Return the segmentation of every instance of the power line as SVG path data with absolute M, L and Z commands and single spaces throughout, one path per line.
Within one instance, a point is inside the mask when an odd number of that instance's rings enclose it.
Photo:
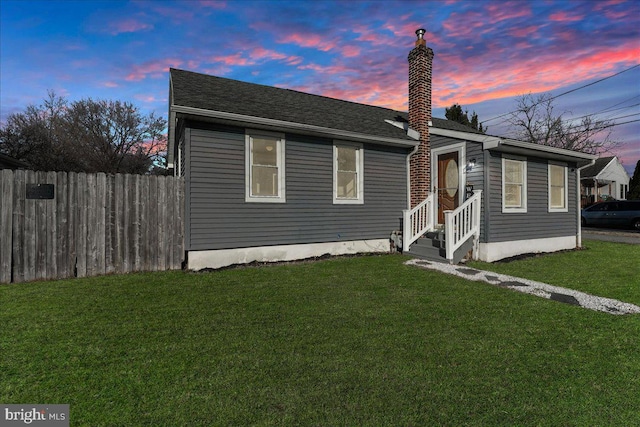
M 582 89 L 596 84 L 603 81 L 617 76 L 625 72 L 629 71 L 638 67 L 640 67 L 640 63 L 612 75 L 587 84 L 571 90 L 562 93 L 552 97 L 547 100 L 552 100 L 568 94 Z M 516 112 L 512 111 L 483 121 L 480 123 L 484 124 L 497 119 L 508 116 Z M 533 106 L 540 104 L 542 102 L 539 102 L 532 105 Z M 498 124 L 499 126 L 502 122 Z
M 617 110 L 612 108 L 625 103 L 632 100 L 640 97 L 640 95 L 637 95 L 633 97 L 620 102 L 608 107 L 601 110 L 593 114 L 599 114 L 608 111 L 613 111 Z M 640 104 L 634 104 L 634 105 L 623 107 L 617 108 L 620 109 L 625 108 L 629 108 L 635 106 L 640 105 Z
M 552 100 L 565 95 L 582 89 L 596 84 L 603 81 L 617 76 L 623 73 L 631 70 L 635 68 L 640 67 L 640 63 L 635 65 L 627 69 L 621 71 L 615 74 L 601 79 L 591 83 L 585 85 L 565 92 L 550 98 L 550 100 Z
M 640 119 L 638 119 L 622 122 L 613 122 L 613 120 L 617 120 L 629 117 L 636 116 L 640 113 L 634 113 L 614 118 L 609 121 L 609 123 L 589 129 L 576 129 L 572 131 L 566 132 L 566 135 L 573 135 L 583 133 L 596 133 L 604 130 L 622 125 L 638 122 L 640 122 Z M 511 138 L 517 138 L 522 135 L 516 131 L 512 131 L 506 133 L 501 136 Z
M 620 123 L 615 123 L 608 126 L 606 127 L 613 127 L 625 124 L 637 122 L 640 122 L 640 119 L 635 119 L 637 120 L 633 120 Z
M 583 118 L 592 117 L 603 113 L 593 113 L 595 114 L 590 114 L 573 118 L 570 118 L 562 121 L 569 122 L 573 122 Z M 638 113 L 633 113 L 625 116 L 617 117 L 609 117 L 602 119 L 596 119 L 596 121 L 610 121 L 619 119 L 625 117 L 627 117 L 640 114 L 640 112 Z M 608 111 L 608 113 L 610 113 L 617 110 L 625 109 L 640 105 L 640 103 L 625 107 L 621 107 L 613 110 Z

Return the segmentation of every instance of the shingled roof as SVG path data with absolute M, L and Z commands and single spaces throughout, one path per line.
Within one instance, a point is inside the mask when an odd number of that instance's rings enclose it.
M 385 121 L 407 122 L 407 113 L 385 108 L 358 103 L 286 89 L 250 83 L 172 68 L 170 72 L 171 82 L 171 105 L 205 110 L 222 112 L 308 125 L 381 137 L 412 140 L 404 130 L 392 125 Z M 478 133 L 474 130 L 456 122 L 437 118 L 433 118 L 432 122 L 434 127 L 465 132 Z
M 596 159 L 594 164 L 588 167 L 584 168 L 581 172 L 581 178 L 593 178 L 599 175 L 602 171 L 616 156 L 611 156 L 609 157 L 604 157 Z

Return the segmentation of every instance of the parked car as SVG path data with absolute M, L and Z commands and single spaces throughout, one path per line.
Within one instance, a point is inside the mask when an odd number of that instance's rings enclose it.
M 597 203 L 581 210 L 581 221 L 583 226 L 596 226 L 633 228 L 640 231 L 640 201 L 624 201 L 619 200 L 615 201 L 608 201 Z

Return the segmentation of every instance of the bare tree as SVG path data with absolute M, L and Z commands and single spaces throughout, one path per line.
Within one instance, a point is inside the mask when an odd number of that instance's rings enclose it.
M 85 99 L 71 103 L 49 91 L 49 97 L 39 106 L 30 105 L 21 113 L 13 114 L 8 117 L 6 125 L 0 127 L 0 152 L 28 163 L 33 169 L 117 173 L 148 173 L 153 166 L 161 164 L 162 154 L 166 147 L 166 137 L 164 133 L 166 121 L 152 113 L 145 116 L 133 104 L 126 102 Z
M 166 138 L 163 133 L 167 122 L 162 118 L 157 117 L 152 113 L 147 116 L 142 116 L 137 107 L 127 102 L 85 99 L 71 104 L 65 118 L 66 127 L 71 133 L 70 137 L 75 141 L 76 145 L 82 147 L 86 171 L 100 171 L 112 173 L 145 173 L 149 171 L 155 160 L 159 158 L 161 152 L 166 149 Z
M 508 120 L 514 126 L 517 139 L 539 144 L 578 151 L 593 154 L 597 154 L 608 151 L 619 143 L 611 139 L 611 128 L 614 124 L 609 120 L 599 120 L 593 115 L 584 116 L 576 120 L 563 120 L 563 114 L 554 113 L 553 97 L 549 93 L 542 94 L 536 97 L 530 93 L 517 98 L 517 108 Z
M 5 125 L 0 128 L 0 152 L 25 162 L 37 170 L 81 170 L 77 157 L 77 152 L 70 150 L 66 146 L 63 130 L 61 124 L 62 117 L 66 114 L 67 103 L 65 99 L 56 95 L 53 91 L 49 91 L 48 96 L 40 106 L 29 105 L 24 112 L 12 114 L 8 117 Z

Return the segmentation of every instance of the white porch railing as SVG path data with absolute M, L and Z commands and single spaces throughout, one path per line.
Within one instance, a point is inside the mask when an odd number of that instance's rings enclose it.
M 460 206 L 453 211 L 444 211 L 445 222 L 446 259 L 452 263 L 455 250 L 464 244 L 472 235 L 475 239 L 474 246 L 474 257 L 477 257 L 478 252 L 477 248 L 480 231 L 481 190 L 475 190 L 473 195 Z
M 426 232 L 433 228 L 433 220 L 434 214 L 433 210 L 435 206 L 433 193 L 431 193 L 424 201 L 410 210 L 403 210 L 403 234 L 402 243 L 403 251 L 408 251 L 411 244 L 415 242 L 419 238 Z

